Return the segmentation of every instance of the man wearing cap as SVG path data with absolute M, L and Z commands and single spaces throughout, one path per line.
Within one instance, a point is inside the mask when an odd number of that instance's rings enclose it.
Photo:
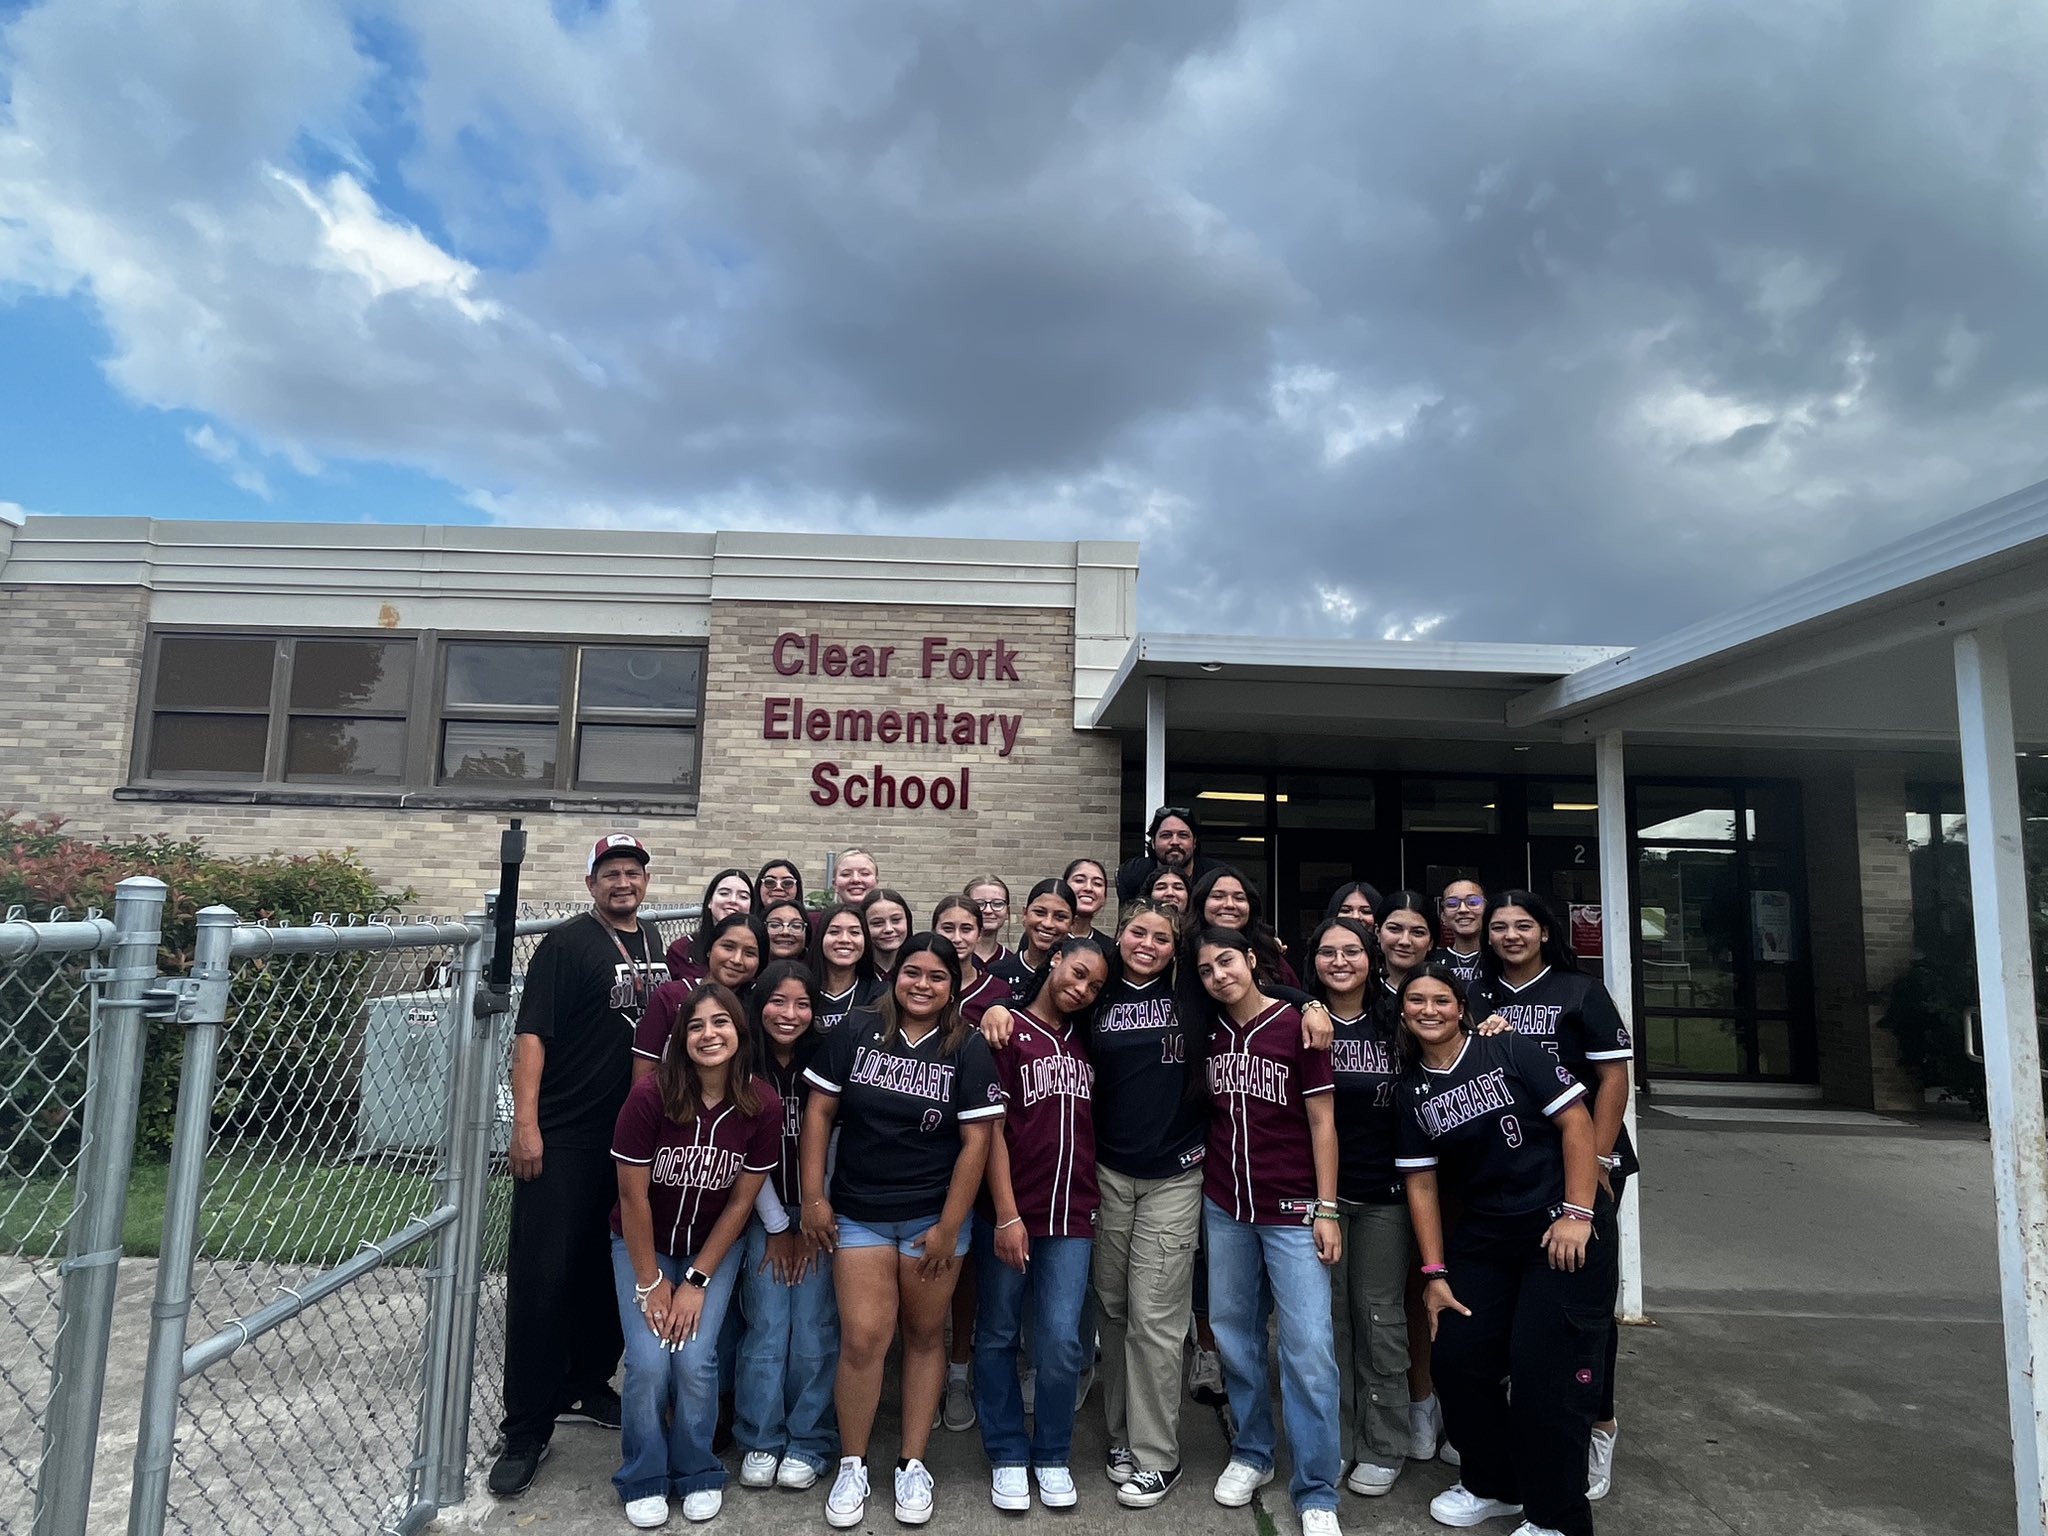
M 667 973 L 659 936 L 637 916 L 648 887 L 649 852 L 635 836 L 617 832 L 598 839 L 587 861 L 586 883 L 594 908 L 544 936 L 527 970 L 515 1034 L 512 1071 L 514 1113 L 509 1160 L 514 1179 L 507 1270 L 507 1328 L 502 1451 L 490 1472 L 489 1489 L 501 1497 L 517 1496 L 531 1485 L 559 1419 L 619 1427 L 621 1405 L 610 1384 L 623 1348 L 609 1248 L 609 1213 L 618 1196 L 610 1147 L 614 1126 L 631 1084 L 631 1045 L 643 1004 Z

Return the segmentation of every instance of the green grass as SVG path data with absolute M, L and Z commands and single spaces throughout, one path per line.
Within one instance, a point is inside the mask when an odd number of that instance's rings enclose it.
M 366 1164 L 327 1165 L 293 1160 L 214 1159 L 208 1165 L 208 1188 L 200 1209 L 202 1258 L 329 1266 L 354 1255 L 366 1242 L 382 1239 L 434 1206 L 431 1181 L 416 1171 Z M 0 1254 L 47 1255 L 61 1248 L 61 1228 L 71 1206 L 70 1180 L 45 1179 L 24 1180 L 11 1195 L 0 1194 Z M 148 1163 L 133 1170 L 124 1220 L 124 1251 L 133 1257 L 159 1254 L 169 1168 Z M 424 1262 L 428 1251 L 422 1244 L 404 1256 L 411 1262 Z

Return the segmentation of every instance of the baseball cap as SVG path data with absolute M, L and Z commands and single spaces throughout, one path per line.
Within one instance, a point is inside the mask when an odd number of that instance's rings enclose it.
M 631 834 L 614 832 L 597 838 L 586 865 L 586 875 L 593 875 L 600 862 L 613 855 L 624 854 L 637 858 L 643 868 L 651 864 L 651 856 L 642 842 Z

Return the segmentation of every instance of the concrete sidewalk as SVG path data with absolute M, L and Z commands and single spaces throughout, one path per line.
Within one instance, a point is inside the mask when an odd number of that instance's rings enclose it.
M 1644 1118 L 1646 1271 L 1654 1325 L 1624 1332 L 1620 1372 L 1622 1436 L 1614 1494 L 1595 1509 L 1602 1530 L 1665 1536 L 1992 1536 L 2015 1528 L 1986 1148 L 1979 1133 L 1942 1126 L 1828 1130 L 1682 1121 L 1648 1112 Z M 1279 1479 L 1252 1510 L 1222 1510 L 1208 1490 L 1227 1453 L 1218 1415 L 1188 1402 L 1183 1416 L 1189 1479 L 1154 1511 L 1123 1511 L 1100 1472 L 1104 1438 L 1098 1397 L 1083 1407 L 1074 1460 L 1083 1503 L 1072 1513 L 1005 1516 L 991 1510 L 978 1435 L 936 1433 L 930 1462 L 939 1485 L 935 1527 L 980 1534 L 1021 1527 L 1235 1536 L 1297 1530 Z M 614 1435 L 565 1426 L 534 1490 L 512 1504 L 480 1497 L 444 1516 L 437 1529 L 575 1536 L 628 1531 L 607 1481 L 617 1461 Z M 1388 1498 L 1343 1498 L 1347 1528 L 1394 1533 L 1437 1532 L 1426 1502 L 1456 1478 L 1453 1468 L 1413 1463 Z M 822 1487 L 800 1495 L 734 1488 L 714 1529 L 745 1534 L 823 1528 Z M 886 1497 L 875 1498 L 868 1530 L 895 1529 Z M 875 1460 L 885 1470 L 894 1437 L 882 1434 Z

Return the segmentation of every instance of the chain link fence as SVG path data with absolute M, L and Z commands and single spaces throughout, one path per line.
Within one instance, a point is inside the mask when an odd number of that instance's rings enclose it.
M 203 912 L 190 975 L 155 975 L 161 884 L 125 881 L 115 920 L 0 924 L 0 1397 L 0 1529 L 63 1536 L 125 1524 L 126 1456 L 94 1451 L 134 1439 L 132 1499 L 136 1532 L 414 1531 L 463 1494 L 495 1449 L 503 1371 L 505 1258 L 509 1224 L 510 1022 L 533 947 L 584 904 L 533 905 L 520 911 L 508 997 L 483 984 L 495 933 L 490 922 L 335 918 L 289 928 L 245 924 L 224 908 Z M 143 1033 L 150 1019 L 185 1025 L 169 1165 L 133 1165 Z M 642 914 L 660 925 L 695 915 L 677 907 Z M 103 1391 L 109 1353 L 118 1361 L 113 1390 Z M 146 1355 L 137 1404 L 134 1363 Z

